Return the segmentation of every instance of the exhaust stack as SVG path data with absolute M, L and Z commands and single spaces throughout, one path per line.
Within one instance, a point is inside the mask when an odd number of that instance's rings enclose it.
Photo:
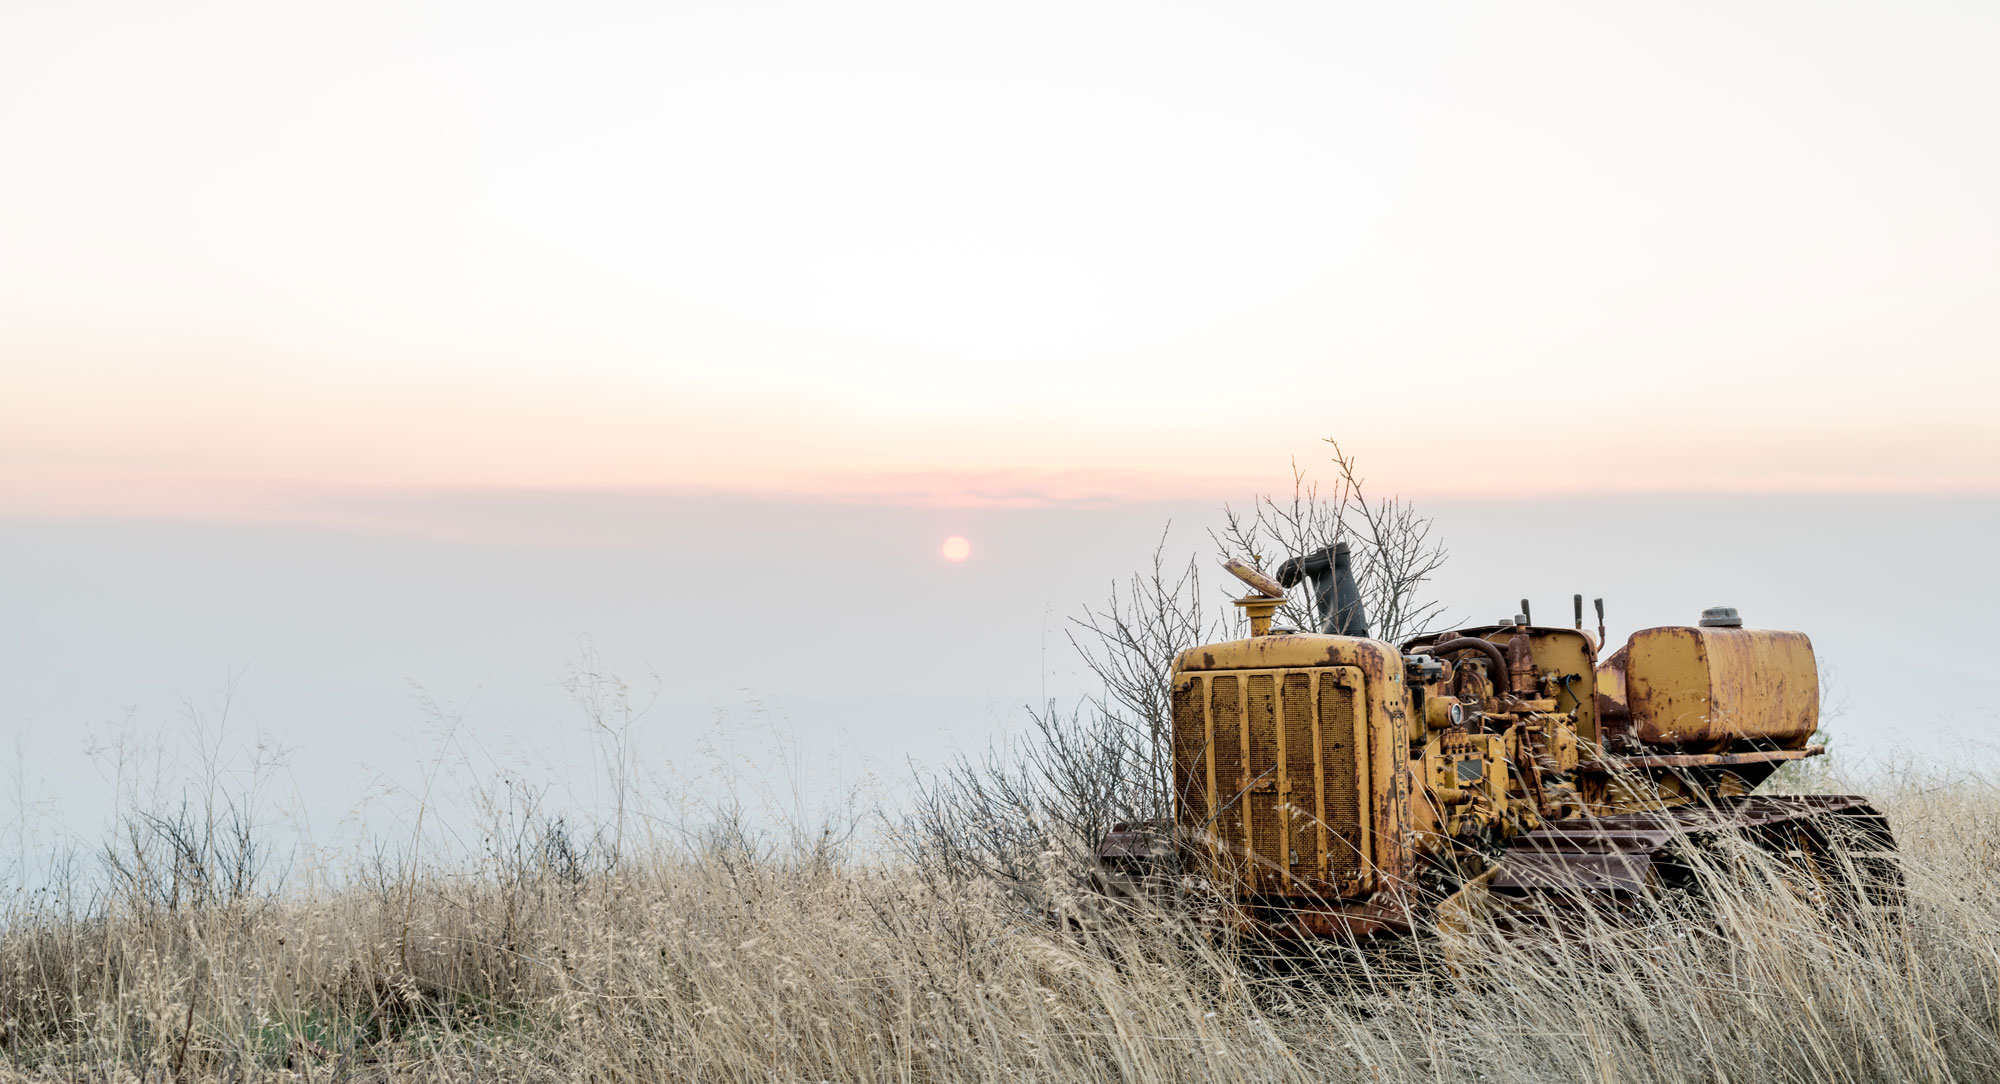
M 1320 631 L 1325 634 L 1368 638 L 1370 634 L 1369 624 L 1359 589 L 1351 568 L 1348 543 L 1342 542 L 1312 554 L 1288 559 L 1276 569 L 1277 582 L 1288 588 L 1307 578 L 1311 579 L 1322 626 Z

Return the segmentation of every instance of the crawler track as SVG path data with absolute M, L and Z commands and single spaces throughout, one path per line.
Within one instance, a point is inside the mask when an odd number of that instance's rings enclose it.
M 1625 901 L 1688 884 L 1692 875 L 1686 864 L 1689 848 L 1728 834 L 1738 834 L 1774 854 L 1790 859 L 1816 878 L 1830 879 L 1843 861 L 1855 866 L 1872 905 L 1893 906 L 1901 900 L 1901 874 L 1894 860 L 1895 841 L 1885 817 L 1862 797 L 1826 795 L 1787 796 L 1749 795 L 1663 811 L 1566 819 L 1515 838 L 1503 855 L 1489 888 L 1503 898 Z

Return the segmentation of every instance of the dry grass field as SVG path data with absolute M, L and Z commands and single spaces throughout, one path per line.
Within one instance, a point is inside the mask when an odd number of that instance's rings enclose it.
M 183 851 L 124 842 L 123 873 L 83 901 L 45 893 L 16 895 L 0 935 L 0 1057 L 7 1080 L 984 1081 L 1686 1081 L 1983 1080 L 2000 1074 L 2000 794 L 1986 784 L 1905 778 L 1849 783 L 1878 795 L 1904 843 L 1910 895 L 1902 924 L 1848 930 L 1809 892 L 1755 876 L 1734 881 L 1706 916 L 1661 914 L 1638 930 L 1596 931 L 1557 948 L 1501 945 L 1448 968 L 1425 942 L 1404 953 L 1249 967 L 1215 950 L 1169 914 L 1148 914 L 1084 935 L 1060 933 L 1015 896 L 916 862 L 801 840 L 762 845 L 722 832 L 698 843 L 629 845 L 616 861 L 581 859 L 560 830 L 522 836 L 450 869 L 379 857 L 327 887 L 265 888 L 230 876 L 229 847 L 165 832 Z M 1068 891 L 1052 852 L 1051 892 Z

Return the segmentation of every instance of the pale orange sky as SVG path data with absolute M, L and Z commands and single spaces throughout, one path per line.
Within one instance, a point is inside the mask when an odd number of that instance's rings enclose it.
M 2000 319 L 2000 73 L 1995 8 L 1969 5 L 1419 6 L 752 4 L 190 6 L 10 4 L 0 35 L 0 513 L 242 515 L 369 487 L 638 487 L 795 493 L 946 504 L 1227 495 L 1271 481 L 1330 434 L 1364 456 L 1376 480 L 1412 493 L 1674 490 L 1992 492 L 2000 488 Z

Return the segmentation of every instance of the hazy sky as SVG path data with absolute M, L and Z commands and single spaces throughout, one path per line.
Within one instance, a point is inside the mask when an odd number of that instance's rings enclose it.
M 1136 564 L 1171 517 L 1181 554 L 1197 549 L 1220 501 L 1278 487 L 1332 435 L 1363 456 L 1371 483 L 1434 507 L 1458 556 L 1438 588 L 1457 614 L 1495 618 L 1524 593 L 1558 608 L 1573 590 L 1612 598 L 1615 634 L 1736 603 L 1757 623 L 1808 629 L 1853 690 L 1852 742 L 1971 740 L 1995 720 L 1938 640 L 2000 606 L 1989 543 L 2000 523 L 2000 8 L 1990 4 L 493 4 L 15 2 L 0 10 L 0 731 L 17 745 L 15 791 L 95 801 L 84 747 L 114 718 L 167 734 L 241 669 L 241 711 L 295 746 L 313 809 L 345 808 L 369 774 L 410 764 L 414 682 L 469 710 L 483 740 L 570 733 L 560 676 L 588 640 L 630 677 L 656 670 L 673 705 L 650 738 L 669 748 L 723 716 L 782 715 L 836 766 L 845 747 L 884 771 L 1007 726 L 1025 700 L 1086 689 L 1058 640 L 1062 618 Z M 857 663 L 882 643 L 908 653 L 908 687 L 888 692 Z M 941 561 L 946 536 L 970 538 L 970 561 Z
M 27 510 L 228 509 L 228 479 L 688 486 L 969 500 L 1093 494 L 1163 498 L 1234 491 L 1320 434 L 1340 434 L 1403 489 L 1474 494 L 1576 489 L 1991 490 L 2000 485 L 1994 300 L 2000 293 L 2000 9 L 1984 4 L 1453 5 L 1379 4 L 173 4 L 28 2 L 0 13 L 0 452 L 7 497 Z
M 460 821 L 467 788 L 511 777 L 547 790 L 556 809 L 598 801 L 592 754 L 602 737 L 562 684 L 579 664 L 624 677 L 646 714 L 630 731 L 651 788 L 706 790 L 724 768 L 786 788 L 793 770 L 816 801 L 861 783 L 870 801 L 898 802 L 912 763 L 931 766 L 1019 729 L 1026 705 L 1051 697 L 1066 706 L 1094 687 L 1066 642 L 1069 619 L 1144 561 L 1170 520 L 1173 557 L 1203 552 L 1220 509 L 1208 501 L 962 508 L 730 498 L 517 495 L 377 507 L 413 530 L 85 519 L 0 522 L 0 886 L 12 848 L 5 829 L 18 803 L 93 848 L 117 783 L 116 742 L 161 750 L 164 764 L 128 753 L 125 784 L 159 769 L 165 802 L 211 775 L 211 750 L 230 789 L 248 788 L 258 742 L 285 766 L 263 785 L 273 808 L 301 814 L 320 840 L 353 840 L 362 822 L 381 832 L 423 792 Z M 2000 531 L 2000 498 L 1646 495 L 1442 501 L 1427 505 L 1454 554 L 1434 587 L 1455 620 L 1492 621 L 1530 596 L 1539 620 L 1566 621 L 1570 595 L 1605 596 L 1614 640 L 1649 625 L 1690 623 L 1705 605 L 1735 605 L 1753 625 L 1807 630 L 1831 678 L 1831 740 L 1854 772 L 1903 756 L 1958 765 L 2000 757 L 1990 661 L 1963 643 L 1967 616 L 2000 612 L 1991 541 Z M 954 533 L 975 540 L 964 565 L 939 560 L 937 542 Z M 1207 557 L 1204 595 L 1219 611 L 1232 593 Z M 428 772 L 442 761 L 453 770 L 431 790 Z

